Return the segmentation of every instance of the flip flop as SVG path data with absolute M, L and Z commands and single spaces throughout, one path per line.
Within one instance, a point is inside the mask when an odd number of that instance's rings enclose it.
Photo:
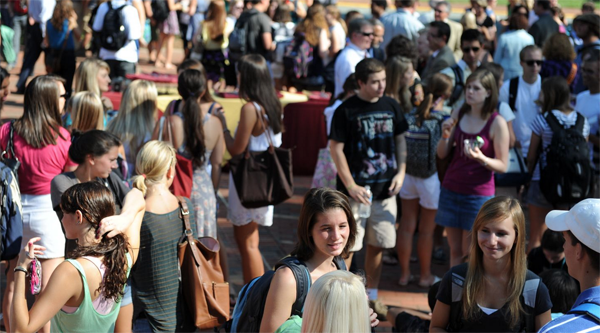
M 442 280 L 441 279 L 441 278 L 437 276 L 433 275 L 433 280 L 431 284 L 426 284 L 418 283 L 418 286 L 421 288 L 429 288 L 434 284 Z
M 407 281 L 402 281 L 401 278 L 398 282 L 398 283 L 401 287 L 405 287 L 409 285 L 410 283 L 414 282 L 415 277 L 412 275 L 410 275 Z

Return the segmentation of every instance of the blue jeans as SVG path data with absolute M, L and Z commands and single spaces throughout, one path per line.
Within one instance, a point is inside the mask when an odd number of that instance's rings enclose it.
M 27 15 L 22 15 L 18 16 L 13 16 L 13 28 L 14 32 L 13 43 L 13 47 L 18 60 L 21 43 L 21 37 L 27 26 Z M 12 66 L 16 65 L 16 59 L 15 62 L 11 63 Z

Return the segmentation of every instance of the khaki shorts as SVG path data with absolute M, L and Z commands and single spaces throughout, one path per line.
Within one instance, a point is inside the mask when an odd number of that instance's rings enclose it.
M 368 218 L 358 218 L 359 203 L 351 199 L 351 208 L 357 223 L 357 233 L 355 243 L 350 252 L 356 252 L 361 250 L 363 246 L 363 240 L 366 235 L 366 241 L 367 245 L 388 249 L 389 248 L 394 248 L 396 244 L 396 231 L 395 227 L 397 211 L 396 195 L 384 200 L 373 200 L 371 207 L 371 216 Z

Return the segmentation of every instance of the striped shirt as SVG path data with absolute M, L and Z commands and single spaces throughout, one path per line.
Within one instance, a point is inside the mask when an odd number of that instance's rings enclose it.
M 552 140 L 553 134 L 552 130 L 548 124 L 543 114 L 538 114 L 531 125 L 532 132 L 542 138 L 543 149 L 540 158 L 540 164 L 537 165 L 532 177 L 532 180 L 536 181 L 540 180 L 540 171 L 539 165 L 545 166 L 545 150 L 550 144 Z M 553 113 L 563 127 L 568 128 L 575 125 L 577 118 L 577 112 L 572 112 L 567 115 L 557 110 L 552 110 Z M 590 131 L 590 127 L 586 118 L 584 125 L 583 132 L 583 136 L 587 138 Z
M 576 333 L 596 333 L 600 332 L 600 323 L 595 320 L 586 314 L 574 313 L 568 313 L 556 319 L 551 321 L 542 327 L 538 333 L 557 333 L 561 332 Z M 583 303 L 594 303 L 600 305 L 600 286 L 596 286 L 583 291 L 578 297 L 573 306 L 573 309 Z
M 188 323 L 190 318 L 183 310 L 185 301 L 181 292 L 178 262 L 178 243 L 184 231 L 184 225 L 178 209 L 166 214 L 157 214 L 146 212 L 144 216 L 140 232 L 140 249 L 137 261 L 132 271 L 133 285 L 137 298 L 140 302 L 153 332 L 194 331 L 193 324 Z M 189 221 L 195 238 L 196 236 L 196 225 L 194 215 L 194 211 L 190 209 Z M 188 207 L 193 207 L 191 201 L 186 198 Z M 184 321 L 185 316 L 188 320 Z

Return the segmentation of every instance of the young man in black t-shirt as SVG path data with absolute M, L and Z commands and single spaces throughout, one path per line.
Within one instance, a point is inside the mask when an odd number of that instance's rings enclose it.
M 369 299 L 379 318 L 385 318 L 387 307 L 377 300 L 377 290 L 381 274 L 383 249 L 394 248 L 396 241 L 396 230 L 394 226 L 397 213 L 396 196 L 400 190 L 405 176 L 406 146 L 404 132 L 409 128 L 398 102 L 391 98 L 383 95 L 386 84 L 385 66 L 377 59 L 365 59 L 357 64 L 355 74 L 359 89 L 358 93 L 339 106 L 333 117 L 330 138 L 331 154 L 338 170 L 337 187 L 351 198 L 351 204 L 358 226 L 358 232 L 353 252 L 361 250 L 365 235 L 367 245 L 365 263 Z M 360 203 L 371 204 L 371 216 L 366 219 L 357 218 Z M 372 203 L 365 188 L 366 184 L 370 187 L 372 194 Z

